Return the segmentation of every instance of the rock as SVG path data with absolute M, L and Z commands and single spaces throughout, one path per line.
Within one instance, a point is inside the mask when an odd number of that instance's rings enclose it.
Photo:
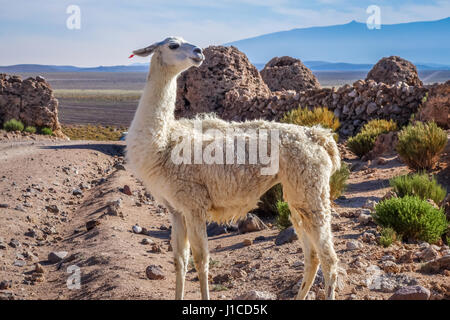
M 397 290 L 389 299 L 390 300 L 427 300 L 429 299 L 431 294 L 429 290 L 421 286 L 417 285 L 415 286 L 411 286 L 403 287 Z
M 387 200 L 393 198 L 397 198 L 397 194 L 394 191 L 390 190 L 380 199 L 380 202 L 384 200 Z
M 15 239 L 11 239 L 10 243 L 8 244 L 13 248 L 17 248 L 21 247 L 21 243 L 17 240 Z
M 149 238 L 145 238 L 143 239 L 142 239 L 141 243 L 145 245 L 152 244 L 155 242 L 151 239 Z
M 363 224 L 368 224 L 368 223 L 373 221 L 373 217 L 371 215 L 365 214 L 360 214 L 358 217 L 358 221 Z
M 247 274 L 244 270 L 236 268 L 235 268 L 231 270 L 231 276 L 234 278 L 243 278 L 247 276 Z
M 243 241 L 243 245 L 245 246 L 249 246 L 253 244 L 253 241 L 250 239 L 244 239 Z
M 235 231 L 237 230 L 237 227 L 233 225 L 229 224 L 217 224 L 216 222 L 212 222 L 207 224 L 207 233 L 208 237 L 216 236 L 219 235 Z
M 156 243 L 153 243 L 150 251 L 153 253 L 161 253 L 162 251 L 162 249 L 160 245 Z
M 126 184 L 123 188 L 123 193 L 129 196 L 132 196 L 132 193 L 130 187 L 127 185 Z
M 0 282 L 0 290 L 6 290 L 12 287 L 12 280 L 4 280 Z
M 26 261 L 22 260 L 16 259 L 13 264 L 13 265 L 18 267 L 22 267 L 26 265 Z
M 373 211 L 375 208 L 377 204 L 377 202 L 373 200 L 367 199 L 363 206 L 364 209 L 368 209 L 370 210 L 369 212 L 365 212 L 366 214 L 370 214 L 370 211 Z
M 45 207 L 47 211 L 48 211 L 55 214 L 58 213 L 59 213 L 59 208 L 55 205 L 49 205 Z
M 231 280 L 231 274 L 227 273 L 223 273 L 225 274 L 220 274 L 213 277 L 213 280 L 212 280 L 214 284 L 222 284 L 227 282 Z
M 27 126 L 46 127 L 52 129 L 54 135 L 65 138 L 61 131 L 61 127 L 58 120 L 58 100 L 54 97 L 53 92 L 50 86 L 45 80 L 36 78 L 30 78 L 23 80 L 19 77 L 0 74 L 0 123 L 3 123 L 13 118 L 19 120 Z
M 239 296 L 234 299 L 237 300 L 274 300 L 276 299 L 276 295 L 270 292 L 264 291 L 260 291 L 252 290 Z
M 62 261 L 68 254 L 68 252 L 64 251 L 53 251 L 55 252 L 50 252 L 48 256 L 48 261 L 51 263 L 57 263 Z
M 9 208 L 9 204 L 4 203 L 0 203 L 0 208 Z
M 411 86 L 423 86 L 422 82 L 419 78 L 417 70 L 414 64 L 408 61 L 397 56 L 392 56 L 388 57 L 385 57 L 378 61 L 374 66 L 369 72 L 366 77 L 366 81 L 370 79 L 378 82 L 382 82 L 386 84 L 396 84 L 400 81 L 405 83 Z
M 440 127 L 446 129 L 450 129 L 450 116 L 449 118 L 450 110 L 450 83 L 448 80 L 446 83 L 440 84 L 435 84 L 431 86 L 425 103 L 421 106 L 417 115 L 417 120 L 424 122 L 428 122 L 433 121 Z
M 281 231 L 278 235 L 275 240 L 275 244 L 278 246 L 283 244 L 292 242 L 299 239 L 296 233 L 294 228 L 291 226 Z
M 267 85 L 265 84 L 258 71 L 250 62 L 246 56 L 235 47 L 213 46 L 204 49 L 205 60 L 201 66 L 197 68 L 191 68 L 181 74 L 178 80 L 178 85 L 176 107 L 175 114 L 177 118 L 191 118 L 199 113 L 210 112 L 214 112 L 221 118 L 230 120 L 241 112 L 240 106 L 234 102 L 241 97 L 246 97 L 248 100 L 256 98 L 268 98 L 271 92 Z
M 125 171 L 126 169 L 124 165 L 120 163 L 115 163 L 113 167 L 118 170 L 123 170 Z
M 357 250 L 363 247 L 363 246 L 360 241 L 354 240 L 348 240 L 346 244 L 346 249 L 350 251 Z
M 99 225 L 100 225 L 100 221 L 98 220 L 90 220 L 86 222 L 86 229 L 89 231 L 93 229 Z
M 439 257 L 439 253 L 436 249 L 431 246 L 430 246 L 426 248 L 420 253 L 419 258 L 424 261 L 430 261 L 435 259 Z
M 82 190 L 78 188 L 74 188 L 76 189 L 73 189 L 72 194 L 76 196 L 81 195 L 83 194 Z
M 139 225 L 134 225 L 132 228 L 133 233 L 139 234 L 142 233 L 142 227 L 138 226 Z
M 146 268 L 146 275 L 148 279 L 153 280 L 158 280 L 165 279 L 165 275 L 162 269 L 158 266 L 154 265 L 151 265 Z
M 315 88 L 315 89 L 320 88 L 320 83 L 311 71 L 300 60 L 286 56 L 281 57 L 276 57 L 270 60 L 260 72 L 264 81 L 272 91 L 293 90 L 297 92 Z
M 238 225 L 238 229 L 240 233 L 244 233 L 251 232 L 260 231 L 266 229 L 267 229 L 267 227 L 257 216 L 250 213 L 249 213 L 244 220 L 240 221 Z
M 380 164 L 384 164 L 386 161 L 383 162 L 380 157 L 382 155 L 391 155 L 395 153 L 398 142 L 398 132 L 387 132 L 389 133 L 379 134 L 375 141 L 374 146 L 371 151 L 366 154 L 366 159 L 373 159 L 377 158 L 377 162 Z
M 387 293 L 392 292 L 405 286 L 413 285 L 417 285 L 417 280 L 414 278 L 407 275 L 402 274 L 398 274 L 388 273 L 386 274 L 382 271 L 376 266 L 372 265 L 367 268 L 367 276 L 366 283 L 367 287 L 371 290 L 385 292 Z
M 450 270 L 450 255 L 445 255 L 445 256 L 432 260 L 423 265 L 421 269 L 424 272 L 431 273 L 435 273 L 439 272 L 443 270 Z
M 35 267 L 34 272 L 39 273 L 45 273 L 45 271 L 41 264 L 37 263 L 35 263 Z
M 382 267 L 385 272 L 390 273 L 396 273 L 400 272 L 400 268 L 395 262 L 391 261 L 385 261 L 382 263 Z
M 109 204 L 108 202 L 106 214 L 114 216 L 116 216 L 120 214 L 120 209 L 122 206 L 122 199 L 118 199 L 114 201 L 111 201 Z

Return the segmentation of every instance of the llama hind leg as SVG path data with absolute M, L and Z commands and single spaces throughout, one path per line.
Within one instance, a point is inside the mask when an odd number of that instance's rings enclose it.
M 175 299 L 180 300 L 184 299 L 184 294 L 185 278 L 188 265 L 189 253 L 189 245 L 184 217 L 182 214 L 171 209 L 172 217 L 172 235 L 171 244 L 173 249 L 174 257 L 174 263 L 176 271 L 176 286 Z
M 306 297 L 315 279 L 319 264 L 319 259 L 316 251 L 314 247 L 310 242 L 307 236 L 303 232 L 302 237 L 303 246 L 302 244 L 304 253 L 305 265 L 302 283 L 296 298 L 298 300 L 304 300 Z
M 310 241 L 307 235 L 301 226 L 302 222 L 296 209 L 290 206 L 291 214 L 291 220 L 298 236 L 301 238 L 303 252 L 304 252 L 305 267 L 302 281 L 301 286 L 297 295 L 296 299 L 301 300 L 305 299 L 309 291 L 316 276 L 319 264 L 319 259 L 315 248 Z
M 325 289 L 326 299 L 330 300 L 334 300 L 337 280 L 338 263 L 338 259 L 334 249 L 331 230 L 330 221 L 329 219 L 325 219 L 326 222 L 322 221 L 314 221 L 307 232 L 311 242 L 315 247 L 318 253 L 320 262 L 325 280 Z M 321 212 L 316 214 L 321 216 Z
M 209 262 L 208 241 L 206 229 L 206 222 L 204 219 L 190 216 L 189 218 L 186 218 L 186 222 L 188 238 L 191 245 L 194 262 L 198 274 L 200 285 L 201 292 L 201 296 L 203 300 L 209 300 L 208 274 L 209 268 Z

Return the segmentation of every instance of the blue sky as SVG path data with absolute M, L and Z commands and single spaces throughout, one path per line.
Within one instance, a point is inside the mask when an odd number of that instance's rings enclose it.
M 381 9 L 381 23 L 388 24 L 416 21 L 436 20 L 450 16 L 450 1 L 434 0 L 423 1 L 409 0 L 382 1 L 350 0 L 271 0 L 225 0 L 219 1 L 209 0 L 121 0 L 0 0 L 0 42 L 2 46 L 0 53 L 0 65 L 28 63 L 87 66 L 126 64 L 146 61 L 136 58 L 132 61 L 127 59 L 131 50 L 145 46 L 171 35 L 178 35 L 190 42 L 203 47 L 213 44 L 220 44 L 267 33 L 304 27 L 342 24 L 354 20 L 364 22 L 367 18 L 366 8 L 370 5 L 378 5 Z M 70 5 L 78 5 L 81 10 L 81 30 L 69 30 L 66 26 L 67 15 L 66 8 Z

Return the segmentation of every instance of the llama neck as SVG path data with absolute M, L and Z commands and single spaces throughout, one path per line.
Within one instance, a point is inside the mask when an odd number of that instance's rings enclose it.
M 174 120 L 174 113 L 176 97 L 176 73 L 168 68 L 161 65 L 157 59 L 152 59 L 149 75 L 135 115 L 131 129 L 136 131 L 140 135 L 147 138 L 149 142 L 153 144 L 156 149 L 164 148 L 169 138 L 169 130 L 171 125 Z

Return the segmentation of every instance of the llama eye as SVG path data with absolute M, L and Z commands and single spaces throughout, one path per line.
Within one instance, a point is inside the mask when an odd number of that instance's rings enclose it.
M 169 48 L 173 50 L 177 49 L 177 47 L 178 49 L 180 45 L 177 43 L 171 43 L 173 44 L 169 44 Z

